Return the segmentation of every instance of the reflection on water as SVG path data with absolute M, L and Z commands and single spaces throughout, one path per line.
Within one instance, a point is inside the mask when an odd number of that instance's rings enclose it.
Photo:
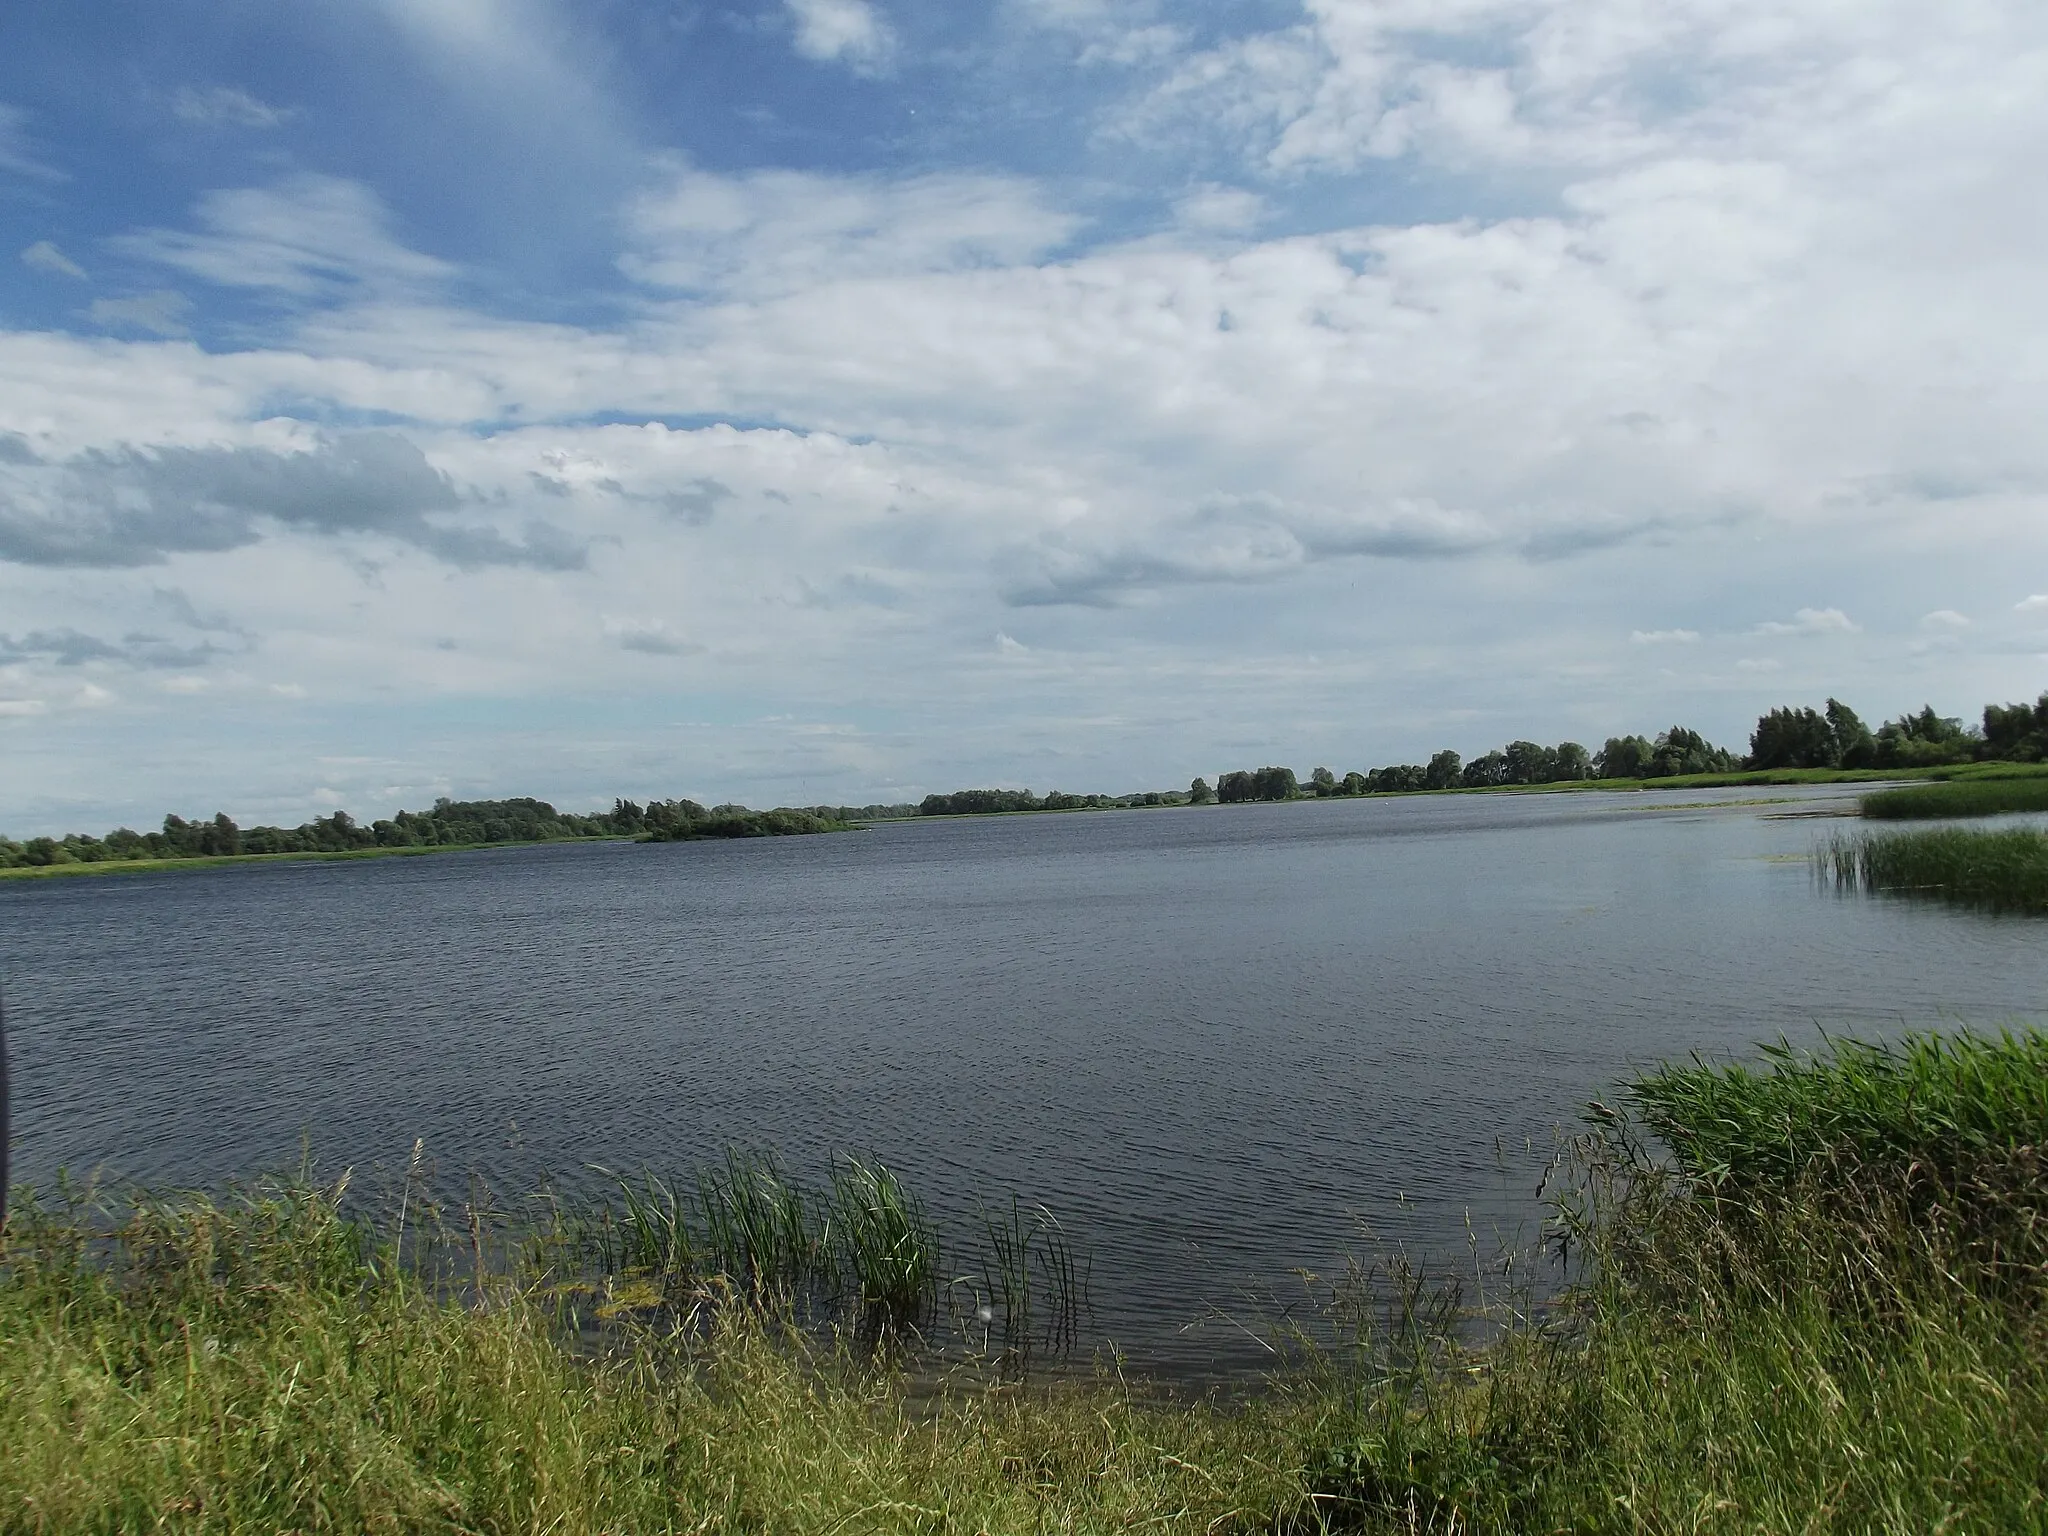
M 2022 921 L 1819 894 L 1804 855 L 1829 822 L 1775 818 L 1756 793 L 1465 796 L 889 824 L 848 836 L 713 844 L 572 846 L 398 860 L 9 883 L 0 887 L 0 961 L 11 991 L 20 1178 L 100 1165 L 147 1179 L 199 1184 L 296 1161 L 304 1134 L 325 1163 L 400 1163 L 419 1136 L 445 1172 L 482 1168 L 501 1187 L 589 1178 L 586 1165 L 685 1167 L 734 1145 L 777 1148 L 799 1169 L 857 1151 L 895 1167 L 956 1230 L 1017 1196 L 1052 1207 L 1091 1259 L 1094 1329 L 1156 1368 L 1258 1366 L 1264 1352 L 1233 1326 L 1184 1326 L 1300 1265 L 1328 1273 L 1365 1223 L 1381 1239 L 1450 1255 L 1530 1217 L 1530 1193 L 1555 1127 L 1629 1068 L 1667 1055 L 1953 1019 L 2035 1018 L 2048 991 L 2048 929 Z

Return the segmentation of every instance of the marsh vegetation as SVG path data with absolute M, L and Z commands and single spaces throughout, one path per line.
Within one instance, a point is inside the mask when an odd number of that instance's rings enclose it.
M 1852 835 L 1837 834 L 1814 847 L 1813 860 L 1817 876 L 1837 889 L 1925 897 L 1996 912 L 2048 912 L 2048 833 L 2025 827 L 2006 829 L 1945 828 Z
M 1966 1035 L 1768 1052 L 1757 1067 L 1692 1062 L 1649 1073 L 1597 1107 L 1555 1168 L 1549 1250 L 1566 1290 L 1476 1288 L 1369 1261 L 1330 1288 L 1315 1342 L 1299 1325 L 1289 1367 L 1247 1396 L 1185 1400 L 1123 1379 L 1113 1367 L 1034 1382 L 992 1355 L 934 1363 L 818 1317 L 926 1317 L 945 1267 L 914 1198 L 875 1164 L 846 1163 L 806 1190 L 769 1159 L 735 1158 L 688 1181 L 625 1179 L 592 1205 L 545 1201 L 510 1221 L 482 1194 L 441 1207 L 408 1174 L 382 1218 L 306 1177 L 262 1183 L 225 1200 L 140 1195 L 29 1199 L 10 1225 L 0 1285 L 0 1524 L 22 1530 L 855 1531 L 2038 1531 L 2048 1519 L 2048 1182 L 2048 1036 Z M 1003 1303 L 995 1258 L 983 1265 L 981 1306 Z M 830 1302 L 806 1323 L 801 1294 Z

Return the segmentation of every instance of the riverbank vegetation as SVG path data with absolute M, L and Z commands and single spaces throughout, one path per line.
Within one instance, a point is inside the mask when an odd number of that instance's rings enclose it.
M 1990 911 L 2048 912 L 2048 834 L 2032 828 L 1986 829 L 1938 828 L 1832 837 L 1814 849 L 1816 872 L 1839 889 L 1929 897 Z
M 1054 793 L 1041 799 L 1028 790 L 988 789 L 931 795 L 917 808 L 920 815 L 996 814 L 1054 809 L 1101 809 L 1153 805 L 1203 805 L 1512 788 L 1702 788 L 1971 775 L 2048 760 L 2048 692 L 2034 704 L 1986 705 L 1980 727 L 1937 714 L 1931 705 L 1869 729 L 1852 708 L 1831 697 L 1824 708 L 1779 707 L 1759 718 L 1746 756 L 1716 745 L 1692 728 L 1676 724 L 1651 737 L 1635 734 L 1609 737 L 1596 752 L 1572 740 L 1552 746 L 1521 739 L 1468 760 L 1446 748 L 1422 763 L 1393 764 L 1341 774 L 1320 765 L 1305 779 L 1284 765 L 1239 769 L 1220 774 L 1214 786 L 1199 776 L 1187 790 L 1111 796 Z
M 670 841 L 704 838 L 798 835 L 838 829 L 851 818 L 821 814 L 828 808 L 755 812 L 737 804 L 706 808 L 688 799 L 641 804 L 621 799 L 610 810 L 586 815 L 559 811 L 546 801 L 528 798 L 460 802 L 442 798 L 427 812 L 404 811 L 364 826 L 342 810 L 292 828 L 241 827 L 223 812 L 205 822 L 168 814 L 160 830 L 142 833 L 123 827 L 101 837 L 82 834 L 14 841 L 0 837 L 0 873 L 68 866 L 125 865 L 168 867 L 177 862 L 216 862 L 277 855 L 327 856 L 385 851 L 421 851 L 574 840 L 615 839 Z
M 907 1334 L 858 1320 L 926 1316 L 935 1276 L 973 1270 L 971 1318 L 1007 1305 L 994 1252 L 933 1268 L 929 1223 L 903 1187 L 866 1162 L 804 1190 L 767 1160 L 736 1159 L 692 1181 L 626 1180 L 593 1205 L 543 1201 L 514 1222 L 481 1193 L 438 1207 L 409 1169 L 383 1218 L 303 1176 L 236 1195 L 16 1201 L 0 1269 L 0 1524 L 8 1529 L 872 1532 L 1844 1532 L 2048 1529 L 2048 1038 L 2033 1032 L 1832 1044 L 1815 1057 L 1777 1048 L 1756 1068 L 1694 1062 L 1653 1071 L 1592 1112 L 1559 1171 L 1552 1232 L 1573 1284 L 1542 1306 L 1521 1290 L 1474 1293 L 1370 1264 L 1335 1287 L 1318 1348 L 1298 1332 L 1290 1366 L 1248 1395 L 1189 1400 L 1126 1378 L 1111 1361 L 1083 1377 L 1023 1378 L 1001 1351 L 921 1364 Z M 850 1326 L 821 1327 L 791 1299 L 801 1293 Z
M 1863 797 L 1860 810 L 1866 818 L 1886 820 L 1916 820 L 1966 818 L 2015 813 L 2048 811 L 2048 765 L 2030 764 L 2034 772 L 1995 776 L 1985 773 L 1878 793 Z

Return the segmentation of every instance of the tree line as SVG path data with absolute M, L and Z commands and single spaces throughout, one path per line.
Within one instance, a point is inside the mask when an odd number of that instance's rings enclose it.
M 754 811 L 734 803 L 707 808 L 687 798 L 641 804 L 618 798 L 609 810 L 586 815 L 562 810 L 535 798 L 459 802 L 443 796 L 428 811 L 403 811 L 365 826 L 340 809 L 293 828 L 263 826 L 241 827 L 223 812 L 198 822 L 167 814 L 160 831 L 141 832 L 122 827 L 101 837 L 74 833 L 60 838 L 0 839 L 0 868 L 274 854 L 327 854 L 379 849 L 454 847 L 603 838 L 632 838 L 649 842 L 804 834 L 828 831 L 856 818 L 843 807 Z
M 1290 767 L 1275 766 L 1226 772 L 1213 785 L 1198 776 L 1187 790 L 1110 796 L 1053 793 L 1041 798 L 1027 790 L 979 789 L 927 796 L 916 811 L 924 815 L 992 814 L 1012 811 L 1253 802 L 1607 780 L 1639 781 L 1750 770 L 1904 768 L 1938 766 L 1983 760 L 2048 761 L 2048 691 L 2033 704 L 1985 705 L 1980 726 L 1937 715 L 1931 705 L 1869 729 L 1851 708 L 1830 697 L 1824 708 L 1777 707 L 1760 716 L 1745 756 L 1714 744 L 1696 730 L 1676 724 L 1652 737 L 1635 734 L 1609 737 L 1596 753 L 1571 740 L 1550 746 L 1519 739 L 1468 761 L 1448 748 L 1419 764 L 1394 764 L 1338 776 L 1327 767 L 1316 767 L 1305 784 Z

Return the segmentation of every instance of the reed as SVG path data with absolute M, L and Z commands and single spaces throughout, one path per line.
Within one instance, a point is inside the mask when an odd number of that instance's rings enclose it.
M 2011 813 L 2048 811 L 2048 776 L 2007 777 L 1977 776 L 1887 790 L 1860 798 L 1861 815 L 1871 819 L 1900 820 L 1966 818 Z
M 1243 1400 L 1178 1402 L 1141 1393 L 1114 1371 L 1053 1385 L 873 1351 L 852 1330 L 804 1326 L 790 1290 L 824 1287 L 858 1314 L 928 1290 L 942 1270 L 922 1207 L 877 1163 L 844 1159 L 815 1187 L 763 1156 L 736 1155 L 693 1179 L 621 1178 L 598 1208 L 549 1197 L 512 1219 L 475 1183 L 458 1217 L 431 1199 L 417 1153 L 381 1221 L 305 1171 L 215 1199 L 70 1188 L 14 1206 L 0 1255 L 0 1530 L 65 1531 L 824 1532 L 1540 1532 L 1831 1533 L 2048 1530 L 2048 1184 L 2039 1160 L 2048 1118 L 2048 1036 L 1968 1033 L 1766 1051 L 1756 1064 L 1678 1063 L 1644 1074 L 1590 1116 L 1557 1168 L 1549 1252 L 1565 1261 L 1563 1297 L 1440 1281 L 1398 1262 L 1365 1265 L 1328 1315 L 1344 1331 Z M 987 1213 L 962 1287 L 1035 1339 L 1086 1279 L 1051 1213 L 1016 1201 Z
M 1592 1129 L 1571 1147 L 1553 1235 L 1571 1255 L 1577 1285 L 1552 1309 L 1496 1301 L 1496 1329 L 1485 1349 L 1468 1347 L 1471 1319 L 1442 1306 L 1443 1289 L 1400 1291 L 1325 1389 L 1336 1408 L 1306 1466 L 1309 1511 L 1294 1529 L 1748 1532 L 2043 1531 L 2048 1518 L 2048 1232 L 2039 1143 L 2041 1037 L 1974 1037 L 1944 1042 L 1925 1035 L 1889 1048 L 1838 1043 L 1812 1059 L 1774 1052 L 1766 1069 L 1667 1067 L 1628 1087 L 1622 1111 L 1595 1108 Z M 1969 1173 L 1978 1197 L 2004 1203 L 2006 1217 L 1968 1223 L 1925 1201 L 1917 1160 L 1932 1149 Z M 1943 1127 L 1953 1127 L 1968 1151 L 1948 1150 Z M 1986 1263 L 1985 1231 L 2000 1245 Z
M 2002 830 L 1942 828 L 1847 837 L 1839 834 L 1816 846 L 1813 856 L 1816 873 L 1839 888 L 1927 896 L 1993 911 L 2048 912 L 2048 833 L 2025 828 Z

